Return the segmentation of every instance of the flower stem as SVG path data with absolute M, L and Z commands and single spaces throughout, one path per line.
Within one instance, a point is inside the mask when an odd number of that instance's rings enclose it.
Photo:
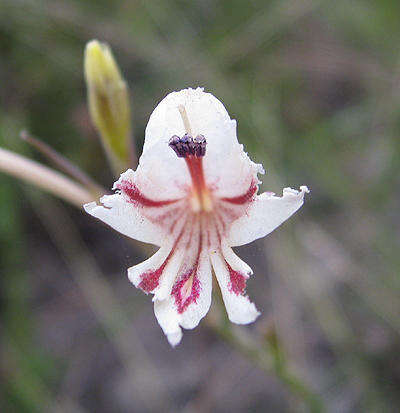
M 31 145 L 49 160 L 63 172 L 75 179 L 93 192 L 94 196 L 100 196 L 107 191 L 103 188 L 102 188 L 91 178 L 77 166 L 70 161 L 44 142 L 33 136 L 24 129 L 20 134 L 21 139 L 22 139 Z
M 81 185 L 70 179 L 64 175 L 38 163 L 6 149 L 0 148 L 0 170 L 8 174 L 31 183 L 52 194 L 80 208 L 85 203 L 89 202 L 93 199 L 93 195 Z
M 206 320 L 208 325 L 215 333 L 250 360 L 257 366 L 269 374 L 273 374 L 283 383 L 287 386 L 291 393 L 295 395 L 307 405 L 308 409 L 311 413 L 319 413 L 324 411 L 323 404 L 319 396 L 317 395 L 299 378 L 288 368 L 284 355 L 283 350 L 278 341 L 271 342 L 269 339 L 266 344 L 253 335 L 248 333 L 242 328 L 235 327 L 228 319 L 224 310 L 221 297 L 215 297 L 214 304 L 214 308 L 218 306 L 218 315 L 212 314 Z
M 319 413 L 324 411 L 323 405 L 319 397 L 312 392 L 306 385 L 304 382 L 303 382 L 286 368 L 279 371 L 275 370 L 276 376 L 295 394 L 303 400 L 307 405 L 311 413 Z

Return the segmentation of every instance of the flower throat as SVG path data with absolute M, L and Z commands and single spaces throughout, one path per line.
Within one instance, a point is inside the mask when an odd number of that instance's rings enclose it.
M 192 191 L 191 205 L 194 212 L 198 212 L 202 211 L 209 212 L 212 210 L 212 201 L 205 181 L 202 160 L 205 155 L 207 142 L 205 137 L 202 135 L 197 135 L 194 139 L 191 129 L 187 113 L 185 107 L 181 105 L 178 107 L 186 132 L 182 137 L 175 135 L 172 136 L 169 141 L 169 145 L 174 151 L 179 158 L 184 158 L 192 179 L 193 186 Z

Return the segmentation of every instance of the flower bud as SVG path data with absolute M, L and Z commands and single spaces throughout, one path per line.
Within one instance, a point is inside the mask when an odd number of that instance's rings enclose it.
M 100 134 L 104 147 L 113 167 L 115 173 L 119 173 L 126 169 L 129 165 L 131 124 L 130 123 L 130 108 L 127 84 L 121 75 L 120 71 L 110 49 L 107 45 L 96 40 L 92 40 L 86 46 L 84 60 L 84 69 L 88 93 L 88 101 L 91 118 L 94 125 Z

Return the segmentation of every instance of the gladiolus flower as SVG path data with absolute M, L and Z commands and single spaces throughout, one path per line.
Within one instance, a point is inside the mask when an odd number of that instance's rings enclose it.
M 171 93 L 162 100 L 151 115 L 146 130 L 143 151 L 137 170 L 127 170 L 114 185 L 115 194 L 102 196 L 100 206 L 93 202 L 84 206 L 86 211 L 123 234 L 140 241 L 153 244 L 160 247 L 156 253 L 145 261 L 128 269 L 128 275 L 131 282 L 146 293 L 152 293 L 156 318 L 171 344 L 175 346 L 182 338 L 182 328 L 193 329 L 207 313 L 211 305 L 212 287 L 212 267 L 217 279 L 230 321 L 239 324 L 247 324 L 254 321 L 259 313 L 246 294 L 246 282 L 252 273 L 252 269 L 233 252 L 232 247 L 243 245 L 268 234 L 280 225 L 302 206 L 307 187 L 302 186 L 299 191 L 286 187 L 281 198 L 269 192 L 257 195 L 259 182 L 257 175 L 264 172 L 261 165 L 253 163 L 238 142 L 236 134 L 236 121 L 231 119 L 222 103 L 199 87 Z

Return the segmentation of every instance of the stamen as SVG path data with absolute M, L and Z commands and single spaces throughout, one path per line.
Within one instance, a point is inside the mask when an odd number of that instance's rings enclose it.
M 207 212 L 212 210 L 212 201 L 205 181 L 202 162 L 202 158 L 205 154 L 207 141 L 203 135 L 197 135 L 193 140 L 193 136 L 187 112 L 183 105 L 179 105 L 178 109 L 180 113 L 186 133 L 181 138 L 174 134 L 169 141 L 169 145 L 179 157 L 184 158 L 192 179 L 193 186 L 191 199 L 193 211 L 197 212 L 201 210 L 207 211 Z
M 182 150 L 186 155 L 185 157 L 192 154 L 193 144 L 193 140 L 192 136 L 186 133 L 187 134 L 183 135 L 180 141 L 181 142 Z
M 169 143 L 169 145 L 175 152 L 178 157 L 184 157 L 184 155 L 181 148 L 181 145 L 179 136 L 175 135 L 174 135 L 170 138 Z
M 205 155 L 206 149 L 206 145 L 207 143 L 205 137 L 202 135 L 198 135 L 195 139 L 194 137 L 195 155 L 198 157 L 202 157 Z
M 206 145 L 207 143 L 205 138 L 202 134 L 193 139 L 189 134 L 185 134 L 182 138 L 176 135 L 172 136 L 169 141 L 169 146 L 174 150 L 178 157 L 186 158 L 190 156 L 199 158 L 204 156 L 206 151 Z

